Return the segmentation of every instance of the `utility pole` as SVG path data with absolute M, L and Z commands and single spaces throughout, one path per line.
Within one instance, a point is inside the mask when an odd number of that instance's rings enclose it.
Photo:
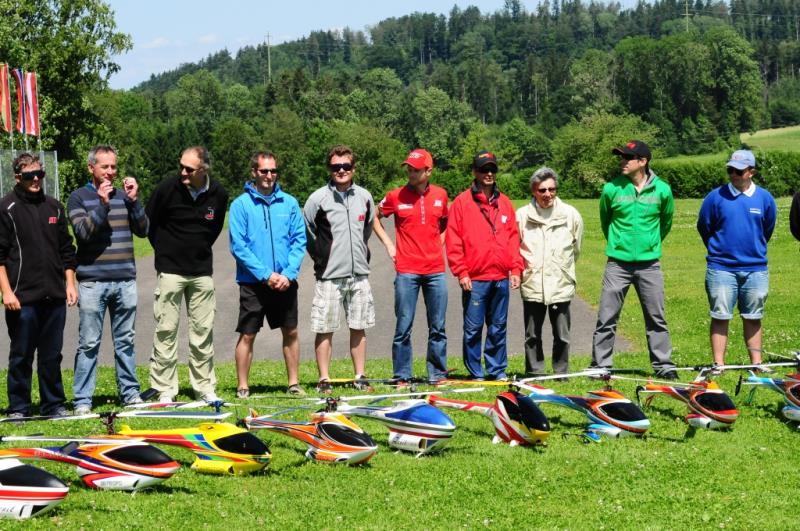
M 684 11 L 685 23 L 685 27 L 687 33 L 689 30 L 689 0 L 684 0 L 685 12 Z

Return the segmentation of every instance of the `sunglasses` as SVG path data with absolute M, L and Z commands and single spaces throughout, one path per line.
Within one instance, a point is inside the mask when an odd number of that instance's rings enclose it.
M 278 168 L 258 168 L 256 171 L 261 175 L 265 176 L 271 173 L 274 175 L 278 175 L 279 171 Z
M 638 159 L 639 157 L 635 155 L 629 154 L 623 154 L 619 155 L 622 159 L 628 161 Z
M 478 173 L 485 174 L 491 173 L 496 174 L 498 170 L 499 169 L 495 166 L 487 166 L 477 169 Z
M 343 163 L 339 164 L 329 164 L 328 168 L 330 172 L 334 173 L 338 173 L 339 171 L 343 171 L 348 172 L 352 170 L 354 166 L 352 163 Z
M 740 170 L 733 167 L 728 166 L 727 169 L 727 173 L 730 174 L 734 174 L 738 176 L 742 176 L 749 169 L 744 169 Z
M 192 174 L 198 170 L 198 168 L 194 168 L 181 164 L 180 163 L 180 167 L 181 171 L 186 171 L 187 174 Z
M 556 187 L 549 187 L 547 188 L 539 188 L 538 187 L 537 192 L 544 194 L 543 193 L 549 192 L 552 193 L 556 193 L 557 189 Z
M 22 180 L 32 180 L 35 178 L 42 180 L 45 176 L 45 171 L 41 169 L 39 170 L 24 172 L 20 172 L 20 176 Z

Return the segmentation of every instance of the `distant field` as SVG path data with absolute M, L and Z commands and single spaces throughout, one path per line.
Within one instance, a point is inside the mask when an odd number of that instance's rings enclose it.
M 758 131 L 752 134 L 748 133 L 741 133 L 740 138 L 742 143 L 746 144 L 755 150 L 796 151 L 800 151 L 800 125 L 774 129 L 766 129 Z M 706 162 L 725 159 L 730 153 L 726 152 L 707 154 L 697 155 L 683 155 L 667 158 L 661 160 L 673 162 L 683 162 L 689 160 L 697 162 Z
M 748 144 L 752 149 L 769 150 L 792 151 L 800 151 L 800 126 L 792 126 L 788 127 L 775 129 L 766 129 L 750 134 L 745 133 L 740 136 L 742 142 Z

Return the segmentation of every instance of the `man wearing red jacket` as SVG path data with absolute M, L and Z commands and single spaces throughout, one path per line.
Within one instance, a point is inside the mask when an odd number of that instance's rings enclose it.
M 523 267 L 514 207 L 507 196 L 498 191 L 495 179 L 498 168 L 495 156 L 488 151 L 481 151 L 474 157 L 472 168 L 474 180 L 470 188 L 457 196 L 451 206 L 446 234 L 447 257 L 451 271 L 458 278 L 462 291 L 462 301 L 464 316 L 462 352 L 465 366 L 474 379 L 507 380 L 506 370 L 507 364 L 506 331 L 509 295 L 509 287 L 516 290 L 520 284 L 520 273 Z M 481 346 L 484 321 L 488 327 L 484 352 L 486 372 L 481 365 Z

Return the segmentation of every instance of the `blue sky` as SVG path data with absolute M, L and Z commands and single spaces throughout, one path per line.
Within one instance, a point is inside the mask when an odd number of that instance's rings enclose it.
M 418 11 L 447 14 L 455 4 L 462 8 L 475 4 L 483 13 L 490 13 L 503 8 L 504 0 L 404 0 L 396 1 L 374 0 L 263 0 L 259 1 L 249 0 L 107 0 L 114 10 L 118 29 L 133 36 L 133 49 L 115 59 L 122 69 L 110 79 L 111 86 L 118 89 L 129 88 L 149 78 L 151 74 L 173 69 L 183 63 L 197 61 L 216 51 L 226 48 L 233 54 L 241 47 L 264 42 L 269 32 L 271 42 L 275 44 L 303 37 L 313 31 L 348 27 L 360 31 L 386 18 L 400 16 Z M 533 10 L 538 4 L 537 0 L 522 0 L 526 9 Z

